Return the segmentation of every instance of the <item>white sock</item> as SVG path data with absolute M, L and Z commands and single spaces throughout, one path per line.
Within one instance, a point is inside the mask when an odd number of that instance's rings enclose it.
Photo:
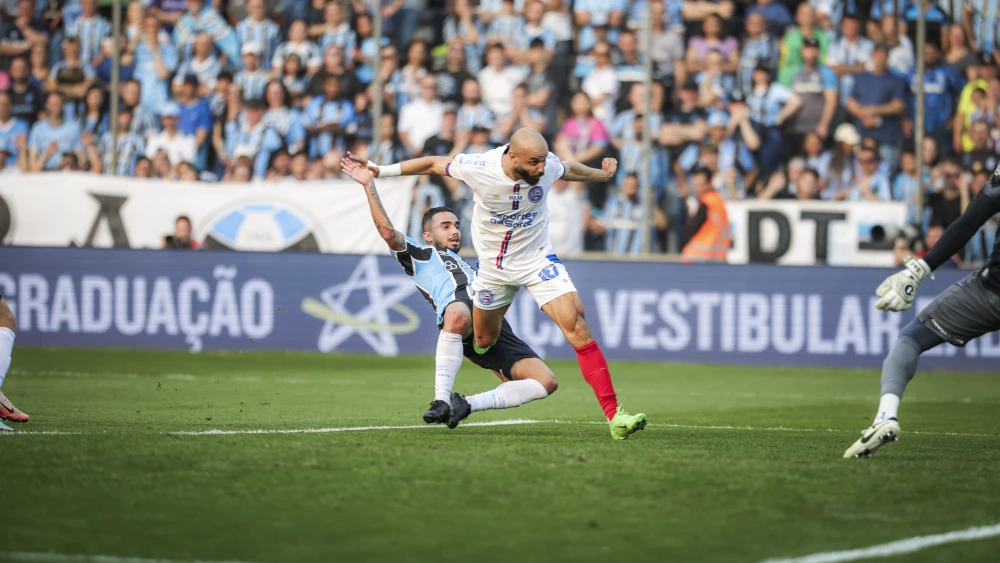
M 463 362 L 463 352 L 462 335 L 440 331 L 436 351 L 435 388 L 435 399 L 449 402 L 456 376 Z
M 13 331 L 6 327 L 0 327 L 0 385 L 1 387 L 11 364 L 12 349 L 14 345 L 15 335 Z
M 888 419 L 897 418 L 898 408 L 900 404 L 901 398 L 893 394 L 888 393 L 881 396 L 878 412 L 873 425 L 880 423 Z
M 467 398 L 473 412 L 488 410 L 514 408 L 532 401 L 546 398 L 548 393 L 542 384 L 533 379 L 504 382 L 494 390 L 477 394 Z

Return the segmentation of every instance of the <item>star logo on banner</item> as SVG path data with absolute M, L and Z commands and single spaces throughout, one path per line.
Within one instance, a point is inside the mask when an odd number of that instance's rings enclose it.
M 379 269 L 377 257 L 365 256 L 360 261 L 346 282 L 328 288 L 320 294 L 320 299 L 306 298 L 301 303 L 303 312 L 325 321 L 318 339 L 318 349 L 322 352 L 334 351 L 350 337 L 355 334 L 362 338 L 378 355 L 389 356 L 397 355 L 399 350 L 395 335 L 413 333 L 419 326 L 419 316 L 402 302 L 417 290 L 408 275 L 382 275 Z M 367 296 L 367 304 L 359 307 L 357 303 L 365 300 L 351 297 L 357 291 Z M 391 319 L 402 316 L 403 320 L 395 322 Z M 349 310 L 352 304 L 357 310 Z

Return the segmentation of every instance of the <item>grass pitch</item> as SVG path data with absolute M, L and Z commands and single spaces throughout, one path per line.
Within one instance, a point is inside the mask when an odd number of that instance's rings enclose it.
M 628 441 L 612 442 L 597 403 L 573 362 L 550 362 L 562 385 L 552 397 L 515 410 L 473 414 L 469 422 L 525 418 L 545 423 L 498 426 L 413 428 L 315 433 L 177 435 L 172 432 L 278 430 L 417 425 L 432 395 L 433 359 L 289 354 L 200 354 L 17 348 L 4 392 L 33 418 L 18 435 L 0 436 L 0 491 L 5 517 L 0 527 L 0 560 L 15 558 L 14 552 L 101 555 L 155 559 L 266 562 L 441 561 L 731 561 L 750 562 L 849 549 L 1000 522 L 1000 379 L 995 375 L 920 373 L 911 384 L 901 410 L 902 439 L 868 460 L 843 460 L 840 455 L 869 423 L 878 399 L 878 370 L 781 369 L 623 363 L 611 364 L 619 398 L 630 412 L 646 411 L 651 426 Z M 1000 537 L 940 546 L 882 561 L 997 561 Z M 497 378 L 466 363 L 455 389 L 470 394 L 496 386 Z

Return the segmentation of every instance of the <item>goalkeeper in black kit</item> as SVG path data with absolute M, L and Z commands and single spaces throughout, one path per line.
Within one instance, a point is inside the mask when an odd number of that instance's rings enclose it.
M 901 432 L 897 412 L 905 387 L 915 374 L 920 354 L 945 342 L 962 347 L 975 338 L 1000 329 L 1000 227 L 993 250 L 984 267 L 946 289 L 908 325 L 904 328 L 884 361 L 881 380 L 881 399 L 877 415 L 871 427 L 862 432 L 862 437 L 845 452 L 844 457 L 871 457 L 880 446 L 898 439 Z M 962 216 L 952 223 L 923 259 L 905 258 L 905 269 L 887 278 L 877 288 L 877 309 L 896 312 L 907 310 L 912 306 L 919 285 L 926 277 L 933 277 L 933 271 L 962 249 L 966 244 L 991 217 L 1000 212 L 1000 166 L 991 178 L 970 203 Z

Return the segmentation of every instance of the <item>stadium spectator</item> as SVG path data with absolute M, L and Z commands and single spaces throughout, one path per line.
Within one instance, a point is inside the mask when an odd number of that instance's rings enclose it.
M 190 219 L 186 216 L 181 215 L 175 220 L 174 231 L 172 235 L 168 235 L 164 237 L 163 246 L 164 249 L 176 249 L 195 250 L 200 248 L 201 246 L 197 241 L 192 238 L 192 225 Z
M 88 132 L 98 138 L 108 130 L 108 119 L 107 108 L 105 104 L 104 89 L 100 86 L 95 84 L 89 88 L 84 96 L 82 106 L 79 110 L 77 120 L 80 126 L 81 132 Z
M 964 29 L 960 26 L 951 26 L 948 32 L 949 36 L 948 47 L 945 57 L 945 62 L 953 68 L 962 76 L 971 80 L 975 77 L 969 75 L 969 70 L 980 65 L 980 59 L 970 50 L 970 46 Z
M 30 124 L 16 117 L 13 112 L 14 108 L 11 95 L 5 91 L 0 91 L 0 146 L 3 146 L 7 154 L 5 159 L 7 166 L 16 166 L 21 157 L 20 147 L 24 145 L 30 132 Z
M 97 0 L 80 0 L 81 12 L 80 16 L 64 27 L 66 37 L 77 38 L 80 42 L 80 57 L 84 64 L 91 65 L 91 61 L 98 56 L 102 40 L 111 34 L 112 30 L 111 23 L 97 13 Z
M 63 167 L 63 155 L 83 151 L 80 142 L 80 131 L 77 123 L 66 119 L 64 97 L 58 92 L 52 92 L 47 97 L 44 109 L 45 113 L 45 118 L 38 121 L 32 126 L 28 139 L 28 165 L 31 172 L 58 170 Z
M 219 75 L 222 70 L 222 64 L 215 55 L 211 37 L 203 33 L 196 36 L 193 48 L 193 56 L 179 64 L 172 86 L 173 92 L 177 93 L 185 79 L 189 76 L 195 76 L 200 87 L 198 95 L 205 95 L 215 87 Z
M 331 46 L 335 46 L 340 49 L 341 57 L 345 56 L 351 57 L 355 51 L 358 38 L 345 17 L 343 8 L 339 2 L 326 2 L 323 8 L 323 22 L 313 24 L 309 29 L 308 36 L 317 42 L 325 56 Z M 350 58 L 346 62 L 351 63 Z
M 971 198 L 971 180 L 964 172 L 959 162 L 947 160 L 941 164 L 940 172 L 936 175 L 933 191 L 925 190 L 925 199 L 927 207 L 930 211 L 930 223 L 946 228 L 964 212 Z
M 487 67 L 480 71 L 477 78 L 482 90 L 482 98 L 483 102 L 495 116 L 508 114 L 511 109 L 511 98 L 514 87 L 520 83 L 524 75 L 522 71 L 508 65 L 507 59 L 502 45 L 494 44 L 488 48 L 486 57 Z
M 101 42 L 101 47 L 97 55 L 91 62 L 98 82 L 103 85 L 109 85 L 112 81 L 113 60 L 115 48 L 113 38 L 108 37 Z M 135 59 L 134 52 L 126 35 L 122 34 L 119 38 L 118 50 L 120 54 L 119 63 L 119 81 L 132 80 L 135 70 Z
M 785 30 L 792 22 L 792 17 L 786 6 L 781 2 L 773 0 L 757 0 L 749 9 L 747 15 L 759 14 L 767 23 L 767 31 L 771 36 L 778 37 L 784 35 Z
M 346 130 L 354 119 L 354 107 L 351 100 L 342 96 L 340 88 L 340 79 L 333 75 L 328 75 L 324 82 L 324 92 L 322 97 L 314 97 L 305 111 L 306 132 L 309 137 L 309 151 L 311 158 L 315 159 L 327 154 L 335 148 L 342 147 Z
M 308 39 L 306 23 L 300 19 L 291 23 L 288 32 L 288 39 L 276 48 L 271 62 L 272 76 L 277 76 L 284 65 L 284 60 L 293 53 L 297 55 L 304 64 L 309 73 L 314 73 L 322 66 L 322 57 L 318 46 Z
M 745 25 L 747 35 L 740 56 L 740 67 L 737 74 L 737 82 L 739 89 L 748 93 L 753 87 L 753 73 L 755 68 L 762 63 L 775 68 L 778 62 L 780 53 L 777 43 L 771 35 L 767 33 L 766 21 L 763 15 L 759 13 L 752 13 L 747 17 Z
M 471 6 L 470 0 L 453 0 L 450 14 L 445 18 L 442 31 L 445 42 L 449 44 L 456 43 L 462 45 L 465 52 L 465 58 L 468 72 L 476 73 L 481 69 L 480 62 L 482 55 L 482 46 L 486 39 L 485 29 Z
M 208 103 L 198 96 L 200 87 L 196 75 L 189 75 L 183 79 L 175 95 L 180 110 L 179 121 L 177 127 L 181 134 L 194 136 L 198 150 L 196 165 L 198 170 L 206 169 L 208 141 L 212 126 L 212 114 Z
M 133 79 L 122 83 L 120 90 L 121 101 L 123 105 L 133 110 L 132 127 L 132 132 L 143 138 L 145 138 L 159 130 L 159 122 L 154 113 L 150 110 L 140 104 L 142 88 L 140 84 L 137 80 Z
M 44 50 L 48 39 L 48 30 L 44 23 L 36 19 L 33 0 L 18 0 L 17 5 L 17 14 L 0 39 L 0 61 L 3 67 L 8 67 L 14 59 L 27 57 L 33 48 L 37 47 Z
M 269 74 L 260 67 L 262 48 L 261 44 L 251 43 L 243 44 L 241 49 L 243 69 L 234 75 L 234 83 L 241 89 L 244 100 L 263 96 L 267 84 L 269 80 Z M 283 58 L 278 67 L 283 67 Z
M 894 179 L 892 188 L 893 200 L 905 203 L 906 207 L 906 223 L 912 225 L 920 224 L 918 216 L 918 201 L 920 185 L 916 175 L 916 158 L 912 148 L 905 148 L 902 153 L 900 164 L 900 171 Z
M 173 33 L 173 43 L 182 61 L 190 58 L 196 36 L 201 33 L 206 33 L 211 37 L 214 45 L 224 55 L 226 62 L 237 70 L 241 70 L 240 53 L 240 39 L 228 23 L 218 12 L 214 6 L 206 4 L 205 0 L 186 0 L 186 11 L 179 18 L 174 26 Z M 148 28 L 150 24 L 144 24 Z
M 574 19 L 579 29 L 578 52 L 586 52 L 599 41 L 615 41 L 618 33 L 607 35 L 609 29 L 619 29 L 624 19 L 625 2 L 617 0 L 576 0 L 573 7 L 574 13 Z M 600 37 L 601 32 L 606 36 Z
M 739 43 L 735 37 L 724 35 L 724 29 L 722 20 L 717 14 L 709 14 L 702 23 L 702 35 L 692 37 L 689 41 L 685 59 L 686 76 L 691 76 L 698 72 L 705 70 L 707 53 L 714 50 L 721 53 L 725 61 L 724 71 L 732 73 L 738 70 L 740 56 L 739 49 Z
M 805 135 L 815 133 L 822 139 L 826 139 L 830 132 L 830 128 L 838 107 L 838 82 L 836 74 L 828 67 L 819 62 L 819 43 L 813 38 L 805 38 L 802 45 L 802 53 L 803 65 L 800 71 L 793 76 L 792 89 L 800 107 L 791 119 L 788 128 L 790 144 L 794 147 L 803 147 Z M 845 23 L 852 20 L 845 18 Z
M 281 137 L 270 127 L 263 120 L 265 105 L 264 101 L 260 99 L 251 99 L 244 102 L 242 110 L 237 118 L 229 121 L 225 125 L 225 153 L 231 157 L 247 154 L 252 160 L 252 176 L 258 178 L 263 178 L 266 173 L 271 153 L 282 146 Z M 313 123 L 322 123 L 317 117 Z
M 782 130 L 784 122 L 801 107 L 801 100 L 788 88 L 773 79 L 771 67 L 761 64 L 755 70 L 753 75 L 754 87 L 747 95 L 746 101 L 750 111 L 750 117 L 761 138 L 761 144 L 757 156 L 761 177 L 766 179 L 778 168 L 784 148 L 785 139 Z
M 803 155 L 806 161 L 806 166 L 817 172 L 818 176 L 817 180 L 821 189 L 825 189 L 827 185 L 827 179 L 829 172 L 832 155 L 831 151 L 824 148 L 824 144 L 817 133 L 810 133 L 805 136 L 803 143 L 804 154 Z
M 855 178 L 857 166 L 856 159 L 856 150 L 861 142 L 861 138 L 856 128 L 851 123 L 842 123 L 837 129 L 834 134 L 835 145 L 831 156 L 827 185 L 824 191 L 824 199 L 833 199 L 834 195 L 839 193 L 851 186 Z
M 595 45 L 593 51 L 596 64 L 583 81 L 580 89 L 589 96 L 593 110 L 593 116 L 609 125 L 615 116 L 616 101 L 619 90 L 618 72 L 611 62 L 611 46 L 603 42 Z
M 178 66 L 178 53 L 168 34 L 161 29 L 157 19 L 148 15 L 144 18 L 143 33 L 137 43 L 135 53 L 135 78 L 141 85 L 141 105 L 154 113 L 169 100 L 168 79 Z M 201 0 L 189 0 L 189 5 Z
M 990 126 L 984 121 L 977 121 L 971 126 L 970 135 L 973 144 L 971 149 L 966 151 L 963 159 L 964 169 L 972 173 L 976 173 L 980 171 L 994 171 L 1000 162 L 1000 156 L 997 152 L 994 140 L 990 133 Z
M 874 43 L 869 39 L 861 35 L 862 28 L 859 19 L 853 14 L 845 14 L 842 23 L 842 35 L 831 44 L 827 60 L 827 64 L 836 74 L 839 79 L 841 104 L 846 105 L 853 92 L 855 76 L 866 71 L 872 63 L 872 53 L 874 49 Z
M 422 79 L 430 74 L 427 68 L 428 59 L 427 46 L 423 41 L 414 41 L 407 49 L 407 63 L 397 71 L 394 78 L 397 100 L 395 106 L 401 110 L 404 106 L 411 101 L 419 98 L 423 95 L 422 90 Z
M 420 93 L 402 108 L 398 127 L 400 140 L 411 155 L 420 155 L 426 141 L 441 131 L 444 114 L 444 106 L 436 97 L 437 91 L 436 78 L 432 75 L 424 75 L 420 80 Z
M 491 142 L 495 144 L 500 145 L 508 142 L 512 133 L 518 129 L 526 127 L 542 131 L 545 127 L 545 117 L 541 112 L 529 106 L 527 99 L 527 87 L 522 84 L 515 87 L 512 94 L 512 107 L 510 113 L 498 117 L 493 132 Z
M 363 86 L 354 73 L 350 72 L 345 65 L 344 55 L 345 51 L 341 46 L 331 45 L 324 50 L 322 67 L 309 78 L 305 93 L 308 97 L 322 96 L 323 92 L 323 83 L 328 75 L 339 77 L 341 91 L 346 98 L 353 99 L 358 93 L 363 91 Z M 286 72 L 283 78 L 287 81 L 290 75 Z M 298 71 L 305 76 L 304 68 Z M 289 57 L 289 59 L 296 59 L 299 57 Z
M 662 0 L 653 0 L 651 8 L 652 12 L 652 54 L 645 53 L 644 50 L 647 43 L 645 36 L 645 27 L 641 25 L 637 32 L 639 49 L 643 56 L 652 56 L 654 67 L 654 78 L 668 86 L 673 86 L 676 66 L 683 63 L 685 55 L 685 49 L 683 33 L 679 32 L 675 27 L 668 26 L 665 12 L 666 8 Z
M 265 97 L 266 109 L 263 119 L 263 123 L 275 131 L 282 139 L 284 148 L 291 154 L 296 154 L 305 149 L 306 139 L 306 130 L 303 124 L 300 110 L 291 104 L 292 97 L 283 83 L 277 80 L 272 80 L 265 89 Z
M 716 50 L 710 50 L 705 57 L 706 66 L 704 70 L 695 74 L 694 79 L 699 86 L 699 106 L 708 110 L 723 110 L 728 104 L 730 95 L 735 89 L 736 81 L 734 75 L 727 73 L 724 69 L 725 62 L 721 53 Z
M 642 232 L 646 223 L 647 209 L 643 204 L 640 197 L 638 176 L 634 173 L 626 175 L 620 184 L 614 197 L 609 198 L 606 203 L 601 218 L 606 230 L 605 250 L 612 254 L 623 255 L 636 255 L 642 252 Z
M 67 104 L 66 111 L 66 117 L 71 120 L 76 118 L 76 103 L 81 101 L 88 88 L 93 84 L 95 76 L 91 67 L 83 62 L 80 56 L 80 43 L 79 39 L 71 37 L 65 40 L 63 46 L 63 59 L 52 66 L 45 88 L 46 92 L 57 91 L 62 95 Z
M 940 150 L 947 156 L 953 153 L 953 135 L 951 128 L 954 124 L 953 117 L 961 91 L 965 84 L 965 78 L 959 75 L 955 69 L 944 62 L 940 49 L 929 41 L 925 46 L 925 71 L 923 84 L 918 84 L 915 70 L 907 78 L 911 91 L 907 108 L 908 125 L 904 129 L 904 134 L 912 131 L 912 122 L 915 118 L 916 91 L 921 88 L 924 92 L 925 112 L 924 121 L 925 133 L 938 141 Z
M 795 20 L 797 25 L 789 28 L 781 42 L 781 55 L 777 80 L 784 86 L 791 86 L 792 80 L 802 66 L 801 50 L 804 40 L 808 38 L 816 40 L 819 44 L 820 60 L 826 61 L 830 43 L 830 39 L 824 31 L 817 26 L 815 16 L 815 9 L 808 3 L 804 2 L 797 7 Z
M 145 154 L 145 139 L 131 132 L 132 108 L 124 107 L 119 110 L 116 133 L 107 132 L 98 139 L 96 146 L 98 157 L 94 172 L 110 175 L 129 176 L 136 174 L 136 168 L 139 158 Z M 112 134 L 117 134 L 117 168 L 113 168 L 112 155 L 116 153 L 112 149 Z
M 182 162 L 196 162 L 198 147 L 197 141 L 194 135 L 187 135 L 181 132 L 178 128 L 181 112 L 180 105 L 175 102 L 169 102 L 163 106 L 160 113 L 161 119 L 161 132 L 150 136 L 146 141 L 146 156 L 151 158 L 161 151 L 165 152 L 171 165 L 175 167 Z
M 695 22 L 704 20 L 713 15 L 723 19 L 729 19 L 733 14 L 735 8 L 733 2 L 729 0 L 685 0 L 683 4 L 682 15 L 685 22 Z
M 42 109 L 44 98 L 41 89 L 29 82 L 29 68 L 27 60 L 21 56 L 11 61 L 10 70 L 11 85 L 9 90 L 12 106 L 12 114 L 30 126 L 37 120 Z
M 590 209 L 583 186 L 577 183 L 571 183 L 560 180 L 555 182 L 547 197 L 547 206 L 549 214 L 549 239 L 554 251 L 561 256 L 571 256 L 581 254 L 584 249 L 584 237 L 585 227 L 589 222 L 591 214 Z
M 400 142 L 395 126 L 395 116 L 391 114 L 383 114 L 380 124 L 381 142 L 379 146 L 369 148 L 371 156 L 368 158 L 374 162 L 401 162 L 409 158 L 409 153 L 405 146 Z
M 235 30 L 241 45 L 254 44 L 260 46 L 261 52 L 262 70 L 270 71 L 274 54 L 279 42 L 280 34 L 279 26 L 267 16 L 267 8 L 264 0 L 246 0 L 247 16 L 236 24 Z M 340 6 L 335 2 L 330 2 L 332 6 Z
M 834 200 L 860 201 L 862 200 L 887 202 L 892 200 L 891 186 L 888 178 L 879 170 L 880 162 L 878 151 L 871 148 L 863 147 L 858 151 L 857 162 L 857 172 L 853 175 L 851 183 L 842 187 L 833 197 Z
M 462 84 L 461 93 L 463 102 L 457 112 L 457 132 L 469 132 L 475 127 L 492 128 L 494 120 L 493 113 L 480 101 L 480 84 L 475 78 L 469 78 Z
M 880 142 L 881 157 L 894 171 L 898 165 L 899 152 L 903 135 L 903 128 L 901 118 L 904 114 L 906 93 L 905 83 L 888 69 L 888 48 L 884 43 L 874 46 L 872 54 L 872 70 L 856 76 L 851 94 L 847 102 L 846 109 L 855 119 L 858 131 L 862 137 L 871 137 Z
M 912 41 L 904 34 L 899 31 L 899 22 L 888 14 L 881 19 L 881 36 L 888 49 L 888 69 L 899 76 L 907 76 L 915 65 L 915 53 Z

